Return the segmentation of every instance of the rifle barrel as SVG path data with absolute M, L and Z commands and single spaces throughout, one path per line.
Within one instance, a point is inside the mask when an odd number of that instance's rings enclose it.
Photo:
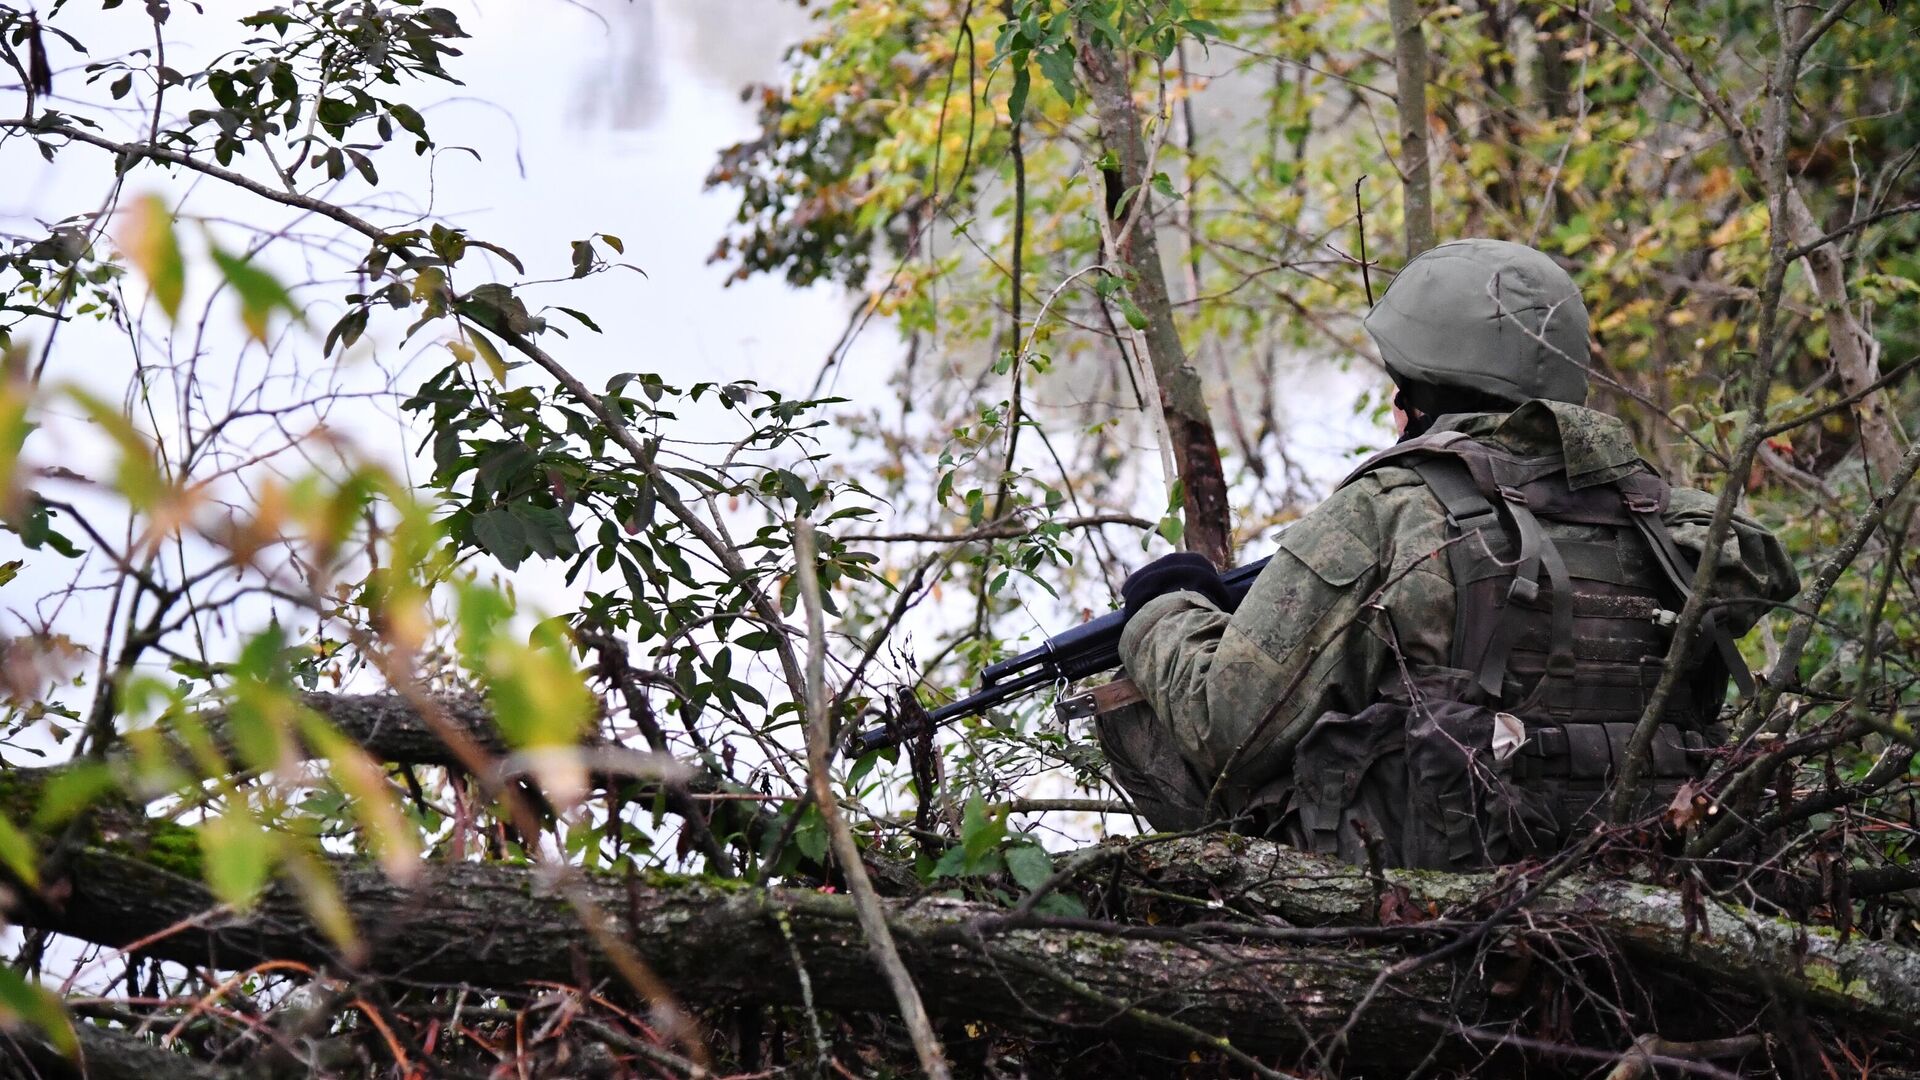
M 1119 641 L 1127 616 L 1124 610 L 1110 612 L 1063 631 L 1037 646 L 982 669 L 980 690 L 909 721 L 870 728 L 857 734 L 849 748 L 856 754 L 882 749 L 918 735 L 923 726 L 938 727 L 953 720 L 979 714 L 1038 687 L 1062 681 L 1074 681 L 1120 666 Z M 1220 576 L 1236 606 L 1246 595 L 1268 561 L 1269 557 L 1231 569 Z

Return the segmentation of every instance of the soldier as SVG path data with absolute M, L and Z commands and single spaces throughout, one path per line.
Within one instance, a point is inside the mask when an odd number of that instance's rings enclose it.
M 1639 455 L 1620 420 L 1587 408 L 1588 317 L 1572 279 L 1546 255 L 1520 244 L 1478 238 L 1440 245 L 1409 262 L 1364 321 L 1394 381 L 1402 441 L 1360 466 L 1328 499 L 1291 526 L 1246 598 L 1230 611 L 1215 568 L 1197 553 L 1169 555 L 1135 572 L 1122 588 L 1129 615 L 1119 650 L 1145 702 L 1100 718 L 1097 731 L 1118 779 L 1153 826 L 1172 831 L 1219 820 L 1358 862 L 1372 843 L 1389 865 L 1463 869 L 1548 853 L 1602 818 L 1632 730 L 1653 692 L 1713 514 L 1713 496 L 1667 485 Z M 1639 807 L 1649 809 L 1700 768 L 1703 750 L 1725 739 L 1717 720 L 1729 678 L 1751 685 L 1732 642 L 1799 585 L 1778 541 L 1755 521 L 1737 515 L 1715 566 L 1711 612 L 1662 714 Z

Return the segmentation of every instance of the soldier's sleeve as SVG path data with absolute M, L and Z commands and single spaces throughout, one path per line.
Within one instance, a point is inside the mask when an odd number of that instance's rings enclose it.
M 1751 600 L 1755 603 L 1728 605 L 1727 629 L 1737 636 L 1746 632 L 1765 615 L 1771 604 L 1787 601 L 1799 592 L 1800 584 L 1796 570 L 1778 539 L 1762 525 L 1746 515 L 1735 513 L 1729 534 L 1721 547 L 1715 575 L 1715 596 L 1729 601 Z M 1704 550 L 1717 498 L 1700 490 L 1675 487 L 1664 519 L 1677 544 L 1697 559 Z
M 1335 702 L 1347 707 L 1370 692 L 1385 654 L 1382 645 L 1359 626 L 1364 604 L 1381 584 L 1381 539 L 1371 496 L 1378 488 L 1366 478 L 1338 492 L 1283 533 L 1279 548 L 1231 617 L 1194 592 L 1173 593 L 1148 602 L 1125 627 L 1120 646 L 1122 662 L 1186 760 L 1210 780 L 1233 760 L 1232 786 L 1252 788 L 1290 770 L 1291 749 L 1314 718 Z

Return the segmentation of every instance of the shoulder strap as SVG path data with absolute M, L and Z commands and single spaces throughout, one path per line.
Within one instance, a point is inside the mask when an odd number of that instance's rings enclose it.
M 1648 541 L 1663 572 L 1683 602 L 1692 596 L 1692 568 L 1686 555 L 1678 546 L 1657 509 L 1635 500 L 1629 495 L 1626 501 L 1634 523 Z M 1707 636 L 1742 696 L 1751 696 L 1756 688 L 1752 673 L 1730 635 L 1721 622 L 1721 610 L 1709 609 L 1702 618 L 1701 632 Z
M 1649 470 L 1620 478 L 1615 483 L 1633 522 L 1647 540 L 1656 557 L 1656 561 L 1684 604 L 1691 596 L 1694 565 L 1673 539 L 1662 515 L 1669 502 L 1670 488 L 1664 480 Z M 1701 631 L 1713 644 L 1720 659 L 1742 696 L 1751 696 L 1756 688 L 1751 671 L 1721 621 L 1721 611 L 1713 607 L 1702 616 Z
M 1447 554 L 1457 596 L 1452 665 L 1474 672 L 1474 683 L 1491 702 L 1501 699 L 1508 663 L 1520 629 L 1520 620 L 1501 617 L 1501 610 L 1512 602 L 1531 602 L 1539 595 L 1541 570 L 1547 573 L 1553 606 L 1552 635 L 1548 673 L 1570 689 L 1573 675 L 1573 615 L 1570 582 L 1562 557 L 1533 514 L 1523 493 L 1511 488 L 1486 491 L 1458 448 L 1418 459 L 1411 466 L 1443 506 L 1453 536 Z M 1505 597 L 1490 596 L 1485 588 L 1469 587 L 1484 574 L 1482 563 L 1507 545 L 1494 545 L 1488 531 L 1518 540 Z M 1500 524 L 1502 506 L 1513 525 L 1510 532 Z
M 1465 441 L 1471 443 L 1470 437 L 1457 430 L 1446 430 L 1403 441 L 1375 453 L 1353 469 L 1336 487 L 1344 487 L 1361 477 L 1386 465 L 1393 464 L 1411 467 L 1411 463 L 1401 460 L 1440 453 L 1458 453 L 1456 444 Z

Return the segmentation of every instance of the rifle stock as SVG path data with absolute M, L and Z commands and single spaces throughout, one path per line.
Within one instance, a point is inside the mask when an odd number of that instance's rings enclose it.
M 1079 680 L 1120 666 L 1119 642 L 1126 620 L 1125 611 L 1114 611 L 1090 620 L 1054 636 L 1034 648 L 983 669 L 979 688 L 973 694 L 929 711 L 908 703 L 897 720 L 859 732 L 849 741 L 848 750 L 854 756 L 894 746 L 959 719 L 980 714 L 1044 686 Z M 1250 589 L 1270 557 L 1222 573 L 1222 581 L 1236 607 Z

